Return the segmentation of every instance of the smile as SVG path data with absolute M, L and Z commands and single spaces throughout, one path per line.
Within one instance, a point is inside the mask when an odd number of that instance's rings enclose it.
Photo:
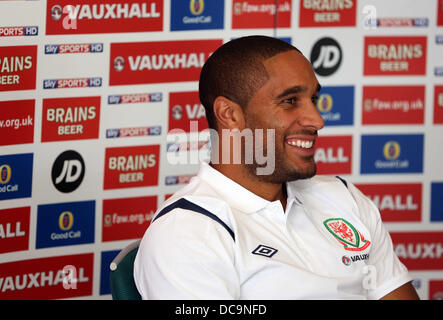
M 294 146 L 305 149 L 309 149 L 313 147 L 314 141 L 310 140 L 308 140 L 292 139 L 286 141 L 288 145 Z

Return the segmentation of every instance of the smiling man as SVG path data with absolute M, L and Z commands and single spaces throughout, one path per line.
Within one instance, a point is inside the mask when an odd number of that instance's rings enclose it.
M 214 143 L 212 147 L 213 157 L 210 163 L 202 163 L 198 175 L 185 187 L 177 192 L 160 208 L 142 240 L 135 263 L 134 276 L 138 289 L 143 299 L 414 299 L 418 298 L 406 268 L 395 255 L 390 237 L 383 225 L 377 208 L 352 184 L 336 177 L 316 176 L 314 153 L 317 135 L 324 123 L 315 105 L 320 87 L 309 61 L 294 47 L 280 40 L 263 36 L 250 36 L 228 42 L 215 51 L 203 67 L 199 83 L 200 99 L 205 108 Z M 240 154 L 242 160 L 247 158 L 246 151 L 266 154 L 274 163 L 274 170 L 268 174 L 257 174 L 264 164 L 252 157 L 253 162 L 233 161 Z M 254 148 L 249 148 L 247 138 L 242 145 L 231 142 L 241 134 L 258 130 L 271 131 L 271 135 L 253 135 Z M 226 142 L 229 146 L 230 156 L 223 161 L 214 156 L 226 152 Z

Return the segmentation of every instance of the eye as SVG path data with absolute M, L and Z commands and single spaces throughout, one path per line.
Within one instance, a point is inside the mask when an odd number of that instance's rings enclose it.
M 317 96 L 313 96 L 311 99 L 311 100 L 314 105 L 318 105 L 317 104 L 319 97 Z
M 283 100 L 282 103 L 293 105 L 296 103 L 297 99 L 294 97 L 292 98 L 288 98 Z

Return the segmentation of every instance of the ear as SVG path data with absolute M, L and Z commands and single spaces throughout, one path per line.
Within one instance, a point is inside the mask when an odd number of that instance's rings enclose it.
M 213 107 L 214 109 L 214 114 L 217 121 L 217 125 L 219 129 L 226 128 L 231 130 L 236 129 L 243 130 L 245 125 L 244 113 L 242 107 L 238 104 L 227 98 L 222 96 L 218 96 L 214 101 Z

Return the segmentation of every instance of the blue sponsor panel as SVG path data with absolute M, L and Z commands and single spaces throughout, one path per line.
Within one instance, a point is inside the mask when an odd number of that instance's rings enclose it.
M 95 201 L 85 201 L 81 202 L 74 202 L 38 205 L 37 217 L 36 248 L 44 248 L 71 245 L 90 243 L 94 243 L 95 209 Z
M 192 30 L 224 29 L 224 0 L 171 0 L 171 31 Z
M 360 170 L 361 174 L 406 173 L 423 173 L 423 156 L 424 134 L 397 134 L 395 135 L 363 135 L 361 141 L 361 166 Z
M 354 121 L 354 86 L 327 86 L 321 88 L 318 97 L 317 107 L 325 123 L 325 126 L 330 126 L 353 125 Z
M 0 200 L 23 198 L 31 197 L 32 191 L 33 158 L 32 152 L 27 154 L 17 154 L 0 156 Z
M 442 202 L 443 196 L 443 182 L 432 182 L 431 185 L 431 221 L 436 221 L 440 222 L 443 221 L 443 200 Z
M 121 250 L 113 250 L 111 251 L 105 251 L 101 253 L 101 262 L 100 283 L 100 295 L 104 295 L 111 294 L 110 283 L 110 265 L 112 261 L 117 255 Z

